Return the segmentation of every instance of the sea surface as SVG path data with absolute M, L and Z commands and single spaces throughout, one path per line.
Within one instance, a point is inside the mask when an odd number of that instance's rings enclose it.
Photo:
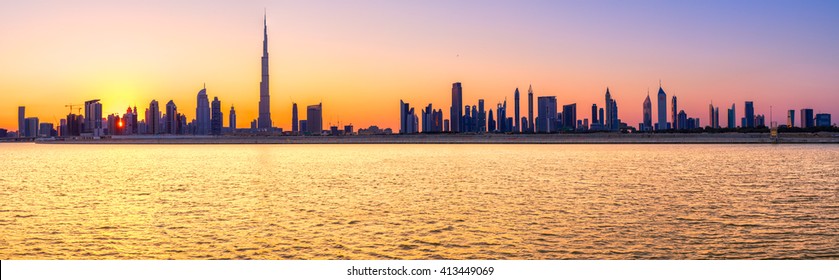
M 839 259 L 839 145 L 334 145 L 57 145 L 0 143 L 0 259 L 790 259 Z

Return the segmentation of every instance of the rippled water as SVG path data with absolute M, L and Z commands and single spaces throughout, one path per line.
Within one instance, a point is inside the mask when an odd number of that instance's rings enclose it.
M 0 144 L 0 259 L 474 259 L 688 259 L 839 258 L 839 145 L 170 145 L 68 145 Z

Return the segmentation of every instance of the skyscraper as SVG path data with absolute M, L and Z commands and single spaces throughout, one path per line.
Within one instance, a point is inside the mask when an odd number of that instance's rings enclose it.
M 801 109 L 800 113 L 801 115 L 801 127 L 804 128 L 809 128 L 814 127 L 814 110 L 812 109 L 807 108 L 805 109 Z
M 788 110 L 787 127 L 794 127 L 795 119 L 795 110 Z
M 294 103 L 292 105 L 292 133 L 299 133 L 298 118 L 298 112 L 297 105 L 298 104 Z
M 728 108 L 728 128 L 732 129 L 736 128 L 736 115 L 735 106 L 734 102 L 729 110 Z
M 539 96 L 538 99 L 538 116 L 536 122 L 536 132 L 543 133 L 550 133 L 556 131 L 555 127 L 557 115 L 557 102 L 555 96 Z
M 86 133 L 90 133 L 94 136 L 100 136 L 104 134 L 104 131 L 102 123 L 102 105 L 99 101 L 99 99 L 93 99 L 85 102 L 85 119 L 84 130 Z
M 406 103 L 402 101 L 404 100 L 400 100 L 400 128 L 399 133 L 402 134 L 406 134 L 411 133 L 408 129 L 409 122 L 411 121 L 409 117 L 409 112 L 411 109 L 409 103 Z
M 26 135 L 26 131 L 25 110 L 25 106 L 19 106 L 18 115 L 18 126 L 19 124 L 18 131 L 18 137 L 23 137 Z
M 651 131 L 652 129 L 652 109 L 651 100 L 649 94 L 649 90 L 646 98 L 643 103 L 643 125 L 641 129 L 643 131 Z
M 515 133 L 521 132 L 520 113 L 520 94 L 518 88 L 516 88 L 514 94 L 514 119 L 513 132 L 517 132 Z
M 170 134 L 178 134 L 178 129 L 179 119 L 177 111 L 177 107 L 173 101 L 174 100 L 170 100 L 166 105 L 166 114 L 165 118 L 164 127 L 165 133 Z
M 235 133 L 236 131 L 236 112 L 234 106 L 231 106 L 229 114 L 229 130 L 231 133 Z
M 149 107 L 146 112 L 145 120 L 146 124 L 146 130 L 148 134 L 158 134 L 162 133 L 162 129 L 160 127 L 160 111 L 159 104 L 156 100 L 152 100 L 149 105 Z
M 322 103 L 315 105 L 311 105 L 307 107 L 307 118 L 306 122 L 307 128 L 307 132 L 314 135 L 320 135 L 323 129 L 322 118 Z
M 591 120 L 592 124 L 596 124 L 599 123 L 598 114 L 598 109 L 596 104 L 592 104 L 591 111 Z
M 461 122 L 463 105 L 462 104 L 462 86 L 460 82 L 454 82 L 452 88 L 452 104 L 450 109 L 451 129 L 452 132 L 462 132 L 462 126 Z
M 606 91 L 605 98 L 605 126 L 607 130 L 612 130 L 612 107 L 613 109 L 611 94 L 609 89 L 608 86 Z
M 577 129 L 576 107 L 576 103 L 572 104 L 566 105 L 563 106 L 562 117 L 563 129 L 572 131 Z
M 223 121 L 223 117 L 221 109 L 221 103 L 218 97 L 214 97 L 211 107 L 211 134 L 216 135 L 221 135 L 222 133 Z
M 745 104 L 745 123 L 744 127 L 752 128 L 755 127 L 755 119 L 753 102 L 751 101 L 746 101 Z
M 478 102 L 478 132 L 487 132 L 487 122 L 486 117 L 485 104 L 484 99 L 479 99 Z
M 532 133 L 535 131 L 533 115 L 533 94 L 532 85 L 529 85 L 528 94 L 528 123 L 529 121 L 528 128 L 530 133 Z
M 270 131 L 272 128 L 272 123 L 270 113 L 269 77 L 269 60 L 268 47 L 267 24 L 267 15 L 264 16 L 264 30 L 263 51 L 263 55 L 261 59 L 261 70 L 262 76 L 260 84 L 259 116 L 258 117 L 257 126 L 260 131 Z
M 677 113 L 678 109 L 677 98 L 674 94 L 671 100 L 671 109 L 672 119 L 671 128 L 675 130 L 676 129 L 685 129 L 677 121 L 677 117 L 678 117 Z
M 662 131 L 668 128 L 667 124 L 666 109 L 666 103 L 667 101 L 666 94 L 661 86 L 660 87 L 658 93 L 657 101 L 658 111 L 658 121 L 656 126 L 656 130 L 660 130 Z
M 718 111 L 713 105 L 713 103 L 712 103 L 710 104 L 709 105 L 709 127 L 712 128 L 718 128 L 718 123 L 715 121 L 718 121 Z M 715 115 L 715 111 L 717 114 L 717 115 Z
M 195 134 L 200 135 L 205 135 L 210 134 L 210 106 L 207 94 L 206 93 L 206 85 L 204 88 L 199 91 L 197 95 L 197 102 L 195 122 L 196 125 L 195 130 Z

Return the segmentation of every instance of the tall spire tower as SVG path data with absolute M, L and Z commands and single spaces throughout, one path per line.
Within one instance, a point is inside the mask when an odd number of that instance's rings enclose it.
M 264 16 L 264 27 L 263 50 L 263 54 L 261 60 L 261 73 L 262 75 L 260 85 L 260 89 L 259 112 L 257 124 L 258 129 L 262 131 L 269 131 L 272 127 L 272 123 L 270 113 L 269 77 L 269 61 L 268 46 L 267 23 L 267 11 Z

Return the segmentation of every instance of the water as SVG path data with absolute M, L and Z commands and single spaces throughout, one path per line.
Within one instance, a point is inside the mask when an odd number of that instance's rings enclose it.
M 170 145 L 65 145 L 1 144 L 0 153 L 0 259 L 663 259 L 690 259 L 839 258 L 839 145 Z

